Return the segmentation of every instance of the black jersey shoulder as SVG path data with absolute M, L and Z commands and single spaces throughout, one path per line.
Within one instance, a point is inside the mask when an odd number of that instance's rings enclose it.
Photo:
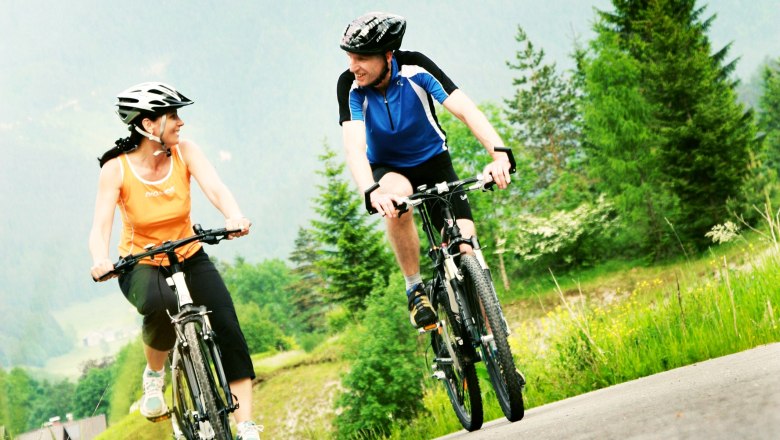
M 447 94 L 451 93 L 459 87 L 452 81 L 436 63 L 425 55 L 419 52 L 411 51 L 404 51 L 398 50 L 393 53 L 400 71 L 404 65 L 415 65 L 424 69 L 436 78 L 441 84 Z
M 341 124 L 345 121 L 351 120 L 350 106 L 349 101 L 350 97 L 349 95 L 355 80 L 354 74 L 347 69 L 339 76 L 337 83 L 337 97 L 339 108 L 339 124 Z

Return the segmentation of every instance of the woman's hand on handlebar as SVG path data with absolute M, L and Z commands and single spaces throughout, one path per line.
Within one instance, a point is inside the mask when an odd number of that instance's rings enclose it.
M 91 274 L 94 281 L 100 282 L 108 280 L 117 276 L 116 274 L 107 275 L 114 269 L 114 264 L 108 258 L 96 261 L 95 261 L 91 269 Z
M 252 223 L 250 220 L 244 217 L 238 218 L 226 218 L 226 224 L 225 229 L 230 230 L 236 230 L 240 229 L 240 232 L 235 232 L 228 235 L 228 239 L 231 239 L 243 236 L 248 234 Z
M 486 182 L 494 181 L 500 189 L 506 189 L 511 180 L 510 175 L 511 164 L 505 154 L 503 154 L 503 158 L 496 159 L 485 167 L 483 172 L 483 176 Z

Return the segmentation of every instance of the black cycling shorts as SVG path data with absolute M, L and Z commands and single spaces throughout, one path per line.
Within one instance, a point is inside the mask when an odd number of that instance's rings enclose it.
M 195 305 L 203 305 L 210 311 L 209 320 L 219 339 L 219 346 L 226 377 L 230 381 L 255 377 L 254 370 L 248 347 L 238 321 L 232 299 L 218 271 L 202 248 L 181 263 L 187 285 Z M 173 348 L 176 337 L 168 312 L 174 314 L 178 307 L 176 295 L 167 284 L 165 278 L 169 275 L 168 266 L 137 264 L 132 271 L 119 277 L 119 285 L 124 295 L 143 317 L 142 332 L 143 340 L 146 345 L 159 351 L 167 351 Z
M 390 172 L 395 172 L 405 177 L 410 181 L 413 191 L 417 191 L 418 186 L 426 185 L 430 188 L 433 184 L 458 180 L 448 150 L 415 167 L 402 168 L 381 164 L 371 164 L 374 181 L 378 183 L 384 175 Z M 450 200 L 453 206 L 453 214 L 456 219 L 474 220 L 472 214 L 466 193 L 454 195 Z M 433 202 L 431 206 L 430 212 L 432 222 L 437 231 L 441 231 L 444 225 L 440 202 Z

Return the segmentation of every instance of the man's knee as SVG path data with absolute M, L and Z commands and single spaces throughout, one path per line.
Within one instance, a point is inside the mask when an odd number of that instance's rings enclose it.
M 389 172 L 380 179 L 380 190 L 384 193 L 394 194 L 404 196 L 412 195 L 412 187 L 410 181 L 404 176 L 398 173 L 393 172 Z

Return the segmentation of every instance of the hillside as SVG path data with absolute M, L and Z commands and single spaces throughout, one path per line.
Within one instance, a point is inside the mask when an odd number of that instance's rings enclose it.
M 780 302 L 778 290 L 780 257 L 764 243 L 754 239 L 749 242 L 723 246 L 696 260 L 651 267 L 622 264 L 569 275 L 560 280 L 560 288 L 550 288 L 551 280 L 543 280 L 534 287 L 528 282 L 511 290 L 515 293 L 503 297 L 504 310 L 513 333 L 511 341 L 516 361 L 527 377 L 526 402 L 529 408 L 642 376 L 780 340 L 772 307 Z M 336 336 L 309 354 L 299 351 L 255 357 L 256 372 L 254 412 L 269 438 L 321 439 L 333 435 L 334 398 L 342 389 L 340 379 L 350 366 L 340 357 L 342 340 Z M 428 380 L 424 402 L 429 413 L 408 424 L 396 425 L 389 439 L 429 438 L 461 429 L 440 386 Z M 160 434 L 168 428 L 159 424 L 152 428 L 135 412 L 115 424 L 100 439 L 112 439 L 119 432 L 141 439 Z M 487 420 L 503 417 L 488 384 L 482 386 Z M 590 351 L 584 342 L 586 336 L 599 351 Z
M 346 22 L 369 9 L 383 8 L 405 15 L 410 23 L 404 47 L 429 53 L 476 102 L 497 101 L 511 95 L 511 73 L 504 64 L 513 57 L 515 28 L 520 24 L 559 66 L 569 68 L 574 37 L 587 42 L 595 8 L 608 9 L 609 1 L 526 2 L 508 1 L 475 2 L 351 2 L 341 1 L 301 5 L 266 1 L 220 8 L 201 0 L 183 7 L 140 1 L 139 8 L 155 8 L 156 14 L 123 14 L 106 2 L 61 3 L 48 1 L 8 4 L 0 18 L 6 37 L 0 47 L 5 58 L 13 61 L 4 68 L 0 91 L 0 144 L 6 160 L 0 161 L 0 202 L 5 208 L 0 216 L 0 240 L 5 248 L 0 260 L 0 309 L 7 318 L 0 325 L 0 365 L 43 365 L 47 357 L 65 353 L 70 348 L 51 318 L 66 304 L 90 300 L 108 292 L 106 285 L 96 285 L 86 278 L 90 261 L 86 246 L 97 175 L 96 158 L 125 132 L 112 113 L 113 96 L 130 84 L 155 78 L 174 83 L 197 102 L 184 114 L 186 135 L 197 140 L 254 222 L 256 235 L 212 251 L 214 256 L 230 259 L 239 254 L 251 260 L 288 257 L 297 228 L 311 219 L 311 198 L 316 190 L 317 157 L 325 143 L 338 147 L 340 136 L 335 113 L 334 80 L 346 64 L 335 43 Z M 754 1 L 750 7 L 720 0 L 710 2 L 707 11 L 718 15 L 711 28 L 715 48 L 733 42 L 731 56 L 739 58 L 736 75 L 747 79 L 767 56 L 776 56 L 778 8 L 771 0 Z M 194 220 L 205 225 L 218 225 L 222 221 L 200 196 L 195 197 Z

